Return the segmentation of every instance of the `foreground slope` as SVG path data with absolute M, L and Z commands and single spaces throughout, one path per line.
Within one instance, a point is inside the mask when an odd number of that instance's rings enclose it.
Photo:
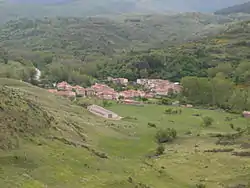
M 32 187 L 40 188 L 44 187 L 63 188 L 79 187 L 96 188 L 126 188 L 137 187 L 141 188 L 156 187 L 160 188 L 171 187 L 175 188 L 182 187 L 193 187 L 203 184 L 209 187 L 225 187 L 229 185 L 248 184 L 250 175 L 249 157 L 233 156 L 234 152 L 249 151 L 248 138 L 246 134 L 231 145 L 225 146 L 215 144 L 218 140 L 214 135 L 223 134 L 233 134 L 238 132 L 231 129 L 228 120 L 244 130 L 248 125 L 248 121 L 236 115 L 231 115 L 223 112 L 191 109 L 182 109 L 182 115 L 168 115 L 164 113 L 166 107 L 154 105 L 139 107 L 114 104 L 109 108 L 124 117 L 121 121 L 109 121 L 101 119 L 90 114 L 83 108 L 75 105 L 70 101 L 53 95 L 44 90 L 19 81 L 0 79 L 1 86 L 0 95 L 1 133 L 10 133 L 8 137 L 0 140 L 1 145 L 7 141 L 17 139 L 19 144 L 15 146 L 14 142 L 9 142 L 12 147 L 1 147 L 0 154 L 0 187 L 19 187 L 23 188 Z M 164 155 L 151 158 L 157 146 L 154 139 L 157 130 L 165 127 L 174 128 L 178 131 L 178 138 L 174 142 L 165 145 L 166 151 Z M 212 116 L 216 122 L 210 127 L 200 129 L 201 118 L 192 114 L 199 114 L 207 116 Z M 206 153 L 205 150 L 211 150 L 215 148 L 228 149 L 226 153 Z M 156 124 L 156 129 L 148 127 L 148 122 Z

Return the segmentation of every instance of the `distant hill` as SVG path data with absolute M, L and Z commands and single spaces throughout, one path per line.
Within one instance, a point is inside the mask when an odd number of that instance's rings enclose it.
M 216 14 L 225 14 L 240 13 L 250 13 L 250 2 L 247 2 L 245 3 L 233 6 L 219 10 L 214 13 Z
M 0 32 L 0 45 L 9 49 L 30 52 L 40 51 L 53 53 L 57 55 L 69 55 L 71 56 L 75 54 L 78 58 L 82 55 L 88 53 L 97 53 L 107 55 L 111 55 L 118 51 L 136 49 L 146 49 L 154 47 L 159 47 L 174 44 L 192 39 L 196 39 L 202 36 L 214 35 L 224 29 L 224 24 L 232 23 L 235 19 L 233 17 L 215 16 L 211 14 L 191 13 L 185 13 L 181 14 L 174 14 L 170 15 L 158 14 L 149 14 L 127 15 L 118 16 L 114 18 L 110 17 L 99 17 L 79 18 L 75 17 L 65 18 L 47 18 L 39 20 L 23 19 L 6 23 L 2 28 Z
M 53 1 L 45 0 L 46 1 L 38 0 L 2 0 L 0 3 L 0 23 L 6 21 L 13 19 L 26 17 L 30 18 L 53 17 L 58 16 L 69 17 L 78 17 L 98 15 L 109 14 L 114 14 L 142 12 L 147 13 L 152 12 L 156 13 L 163 12 L 184 12 L 188 11 L 193 12 L 212 12 L 221 8 L 231 6 L 237 3 L 243 3 L 247 0 L 231 0 L 223 1 L 212 0 L 208 2 L 205 0 L 196 0 L 191 0 L 187 1 L 181 0 L 173 0 L 169 1 L 161 0 L 51 0 Z

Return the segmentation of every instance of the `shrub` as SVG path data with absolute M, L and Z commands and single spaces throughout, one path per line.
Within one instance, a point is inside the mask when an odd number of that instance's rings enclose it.
M 165 114 L 180 114 L 183 112 L 181 111 L 183 110 L 179 109 L 180 110 L 176 109 L 169 108 L 165 110 Z
M 162 143 L 170 142 L 174 140 L 177 136 L 177 131 L 175 129 L 171 128 L 171 130 L 169 127 L 168 129 L 160 130 L 157 132 L 155 137 L 157 142 L 161 144 Z
M 156 150 L 156 155 L 162 155 L 164 153 L 165 149 L 165 147 L 161 144 L 159 145 L 158 146 Z
M 124 120 L 137 120 L 137 118 L 132 116 L 127 116 L 122 119 Z
M 227 117 L 226 116 L 225 121 L 232 121 L 233 118 L 231 117 Z
M 237 127 L 236 130 L 237 132 L 241 132 L 243 130 L 239 127 Z
M 149 100 L 147 98 L 143 97 L 141 97 L 140 100 L 144 102 L 147 102 Z
M 235 128 L 233 123 L 230 123 L 229 126 L 232 127 L 230 128 L 234 130 Z
M 107 100 L 103 100 L 102 103 L 103 107 L 110 107 L 112 104 L 112 102 L 110 102 Z
M 203 126 L 207 127 L 211 126 L 214 121 L 214 119 L 208 116 L 206 116 L 202 118 L 203 120 Z
M 78 105 L 83 107 L 87 109 L 88 106 L 93 105 L 89 102 L 83 101 L 85 102 L 79 102 L 77 103 Z
M 156 128 L 156 124 L 152 123 L 149 122 L 148 125 L 149 127 Z
M 189 131 L 185 132 L 186 135 L 192 135 L 192 133 L 189 129 Z
M 172 114 L 172 110 L 173 109 L 169 108 L 165 110 L 165 114 Z
M 171 105 L 172 103 L 171 99 L 167 98 L 162 98 L 160 102 L 160 104 L 165 105 Z
M 206 185 L 204 184 L 198 183 L 200 184 L 196 184 L 196 188 L 206 188 Z

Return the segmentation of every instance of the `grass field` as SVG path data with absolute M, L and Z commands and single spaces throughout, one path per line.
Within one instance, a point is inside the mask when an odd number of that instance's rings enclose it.
M 6 85 L 13 90 L 19 93 L 26 93 L 22 97 L 27 97 L 55 118 L 50 128 L 27 136 L 18 133 L 19 141 L 19 147 L 14 149 L 0 150 L 0 187 L 7 188 L 79 188 L 181 188 L 194 188 L 201 184 L 209 188 L 224 187 L 231 185 L 246 184 L 250 182 L 250 157 L 233 156 L 231 152 L 205 153 L 204 150 L 219 148 L 231 148 L 235 151 L 248 151 L 250 148 L 243 149 L 239 146 L 243 143 L 249 143 L 249 134 L 243 137 L 233 145 L 227 146 L 216 145 L 217 138 L 211 137 L 210 133 L 235 133 L 228 124 L 232 124 L 236 127 L 244 128 L 250 125 L 248 121 L 238 115 L 229 114 L 219 111 L 214 111 L 183 108 L 181 115 L 169 115 L 164 113 L 167 106 L 148 105 L 142 107 L 114 104 L 108 108 L 125 118 L 120 121 L 109 121 L 95 116 L 68 100 L 56 96 L 36 87 L 17 81 L 0 79 L 0 85 Z M 161 157 L 148 158 L 147 156 L 155 151 L 157 145 L 154 137 L 159 128 L 176 128 L 178 134 L 177 139 L 170 143 L 165 144 L 165 152 Z M 210 116 L 216 121 L 208 128 L 201 127 L 202 116 Z M 156 128 L 149 127 L 147 123 L 154 123 Z M 103 157 L 97 153 L 105 153 L 107 157 Z M 4 122 L 1 118 L 0 127 L 4 126 Z M 201 114 L 199 116 L 193 114 Z

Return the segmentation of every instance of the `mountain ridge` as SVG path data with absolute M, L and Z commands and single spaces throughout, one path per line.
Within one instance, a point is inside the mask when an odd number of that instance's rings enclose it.
M 221 15 L 236 13 L 250 13 L 250 1 L 242 4 L 238 4 L 234 6 L 232 6 L 216 11 L 215 14 L 223 14 Z
M 0 4 L 0 22 L 6 21 L 13 19 L 26 17 L 31 18 L 51 17 L 62 16 L 66 17 L 69 16 L 76 16 L 80 17 L 97 15 L 110 14 L 133 13 L 138 12 L 166 12 L 170 11 L 179 12 L 213 12 L 216 10 L 236 4 L 236 0 L 231 0 L 224 3 L 213 0 L 208 3 L 208 4 L 203 0 L 203 3 L 197 0 L 193 0 L 188 2 L 182 0 L 170 1 L 166 2 L 162 0 L 124 0 L 120 1 L 114 0 L 96 1 L 98 0 L 88 0 L 84 1 L 80 0 L 62 0 L 44 1 L 38 0 L 34 1 L 28 0 L 3 0 Z M 248 0 L 238 0 L 237 3 L 243 3 Z

